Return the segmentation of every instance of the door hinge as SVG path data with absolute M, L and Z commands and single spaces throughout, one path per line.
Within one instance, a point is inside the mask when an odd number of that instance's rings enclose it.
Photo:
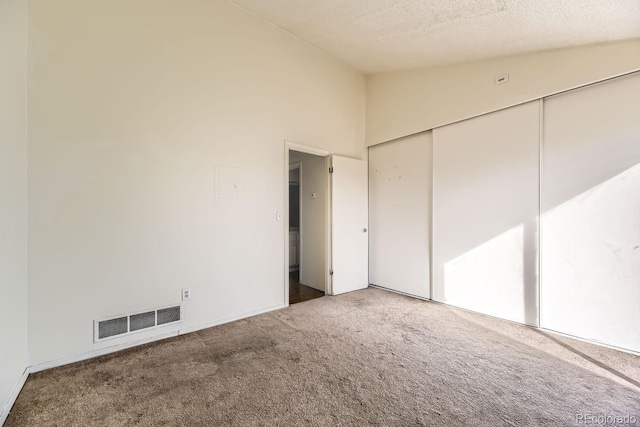
M 334 171 L 334 168 L 333 167 L 329 167 L 329 172 L 331 175 Z
M 331 268 L 329 273 L 331 277 L 333 274 L 333 269 L 332 270 Z

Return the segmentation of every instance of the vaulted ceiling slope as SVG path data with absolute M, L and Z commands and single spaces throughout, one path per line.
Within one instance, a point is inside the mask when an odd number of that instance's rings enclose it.
M 232 2 L 365 73 L 433 66 L 588 44 L 620 40 L 640 37 L 640 0 L 362 0 L 232 0 Z

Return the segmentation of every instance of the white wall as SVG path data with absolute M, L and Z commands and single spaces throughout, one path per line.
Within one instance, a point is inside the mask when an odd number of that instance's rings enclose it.
M 544 103 L 543 198 L 542 233 L 542 323 L 544 327 L 640 352 L 640 199 L 640 73 L 546 99 Z
M 420 134 L 378 145 L 369 148 L 369 280 L 372 284 L 424 298 L 430 298 L 430 244 L 432 169 L 432 132 L 425 132 Z
M 284 140 L 289 140 L 358 158 L 366 152 L 364 140 L 365 77 L 272 26 L 223 1 L 173 0 L 102 0 L 89 2 L 34 0 L 30 2 L 30 70 L 29 204 L 30 346 L 33 364 L 74 356 L 124 341 L 120 338 L 103 345 L 92 344 L 92 321 L 101 317 L 179 302 L 181 287 L 191 287 L 192 299 L 185 304 L 185 330 L 284 305 L 284 221 L 276 222 L 276 211 L 284 211 Z M 239 198 L 214 201 L 214 172 L 216 164 L 239 168 Z
M 442 302 L 479 312 L 531 325 L 538 325 L 537 292 L 537 220 L 539 209 L 539 137 L 540 133 L 539 100 L 433 130 L 433 266 L 434 270 L 433 299 Z
M 367 144 L 372 145 L 427 130 L 453 122 L 542 97 L 596 81 L 640 69 L 640 39 L 627 41 L 543 52 L 440 67 L 373 74 L 367 77 Z M 509 73 L 510 83 L 494 86 L 494 78 Z
M 301 207 L 300 228 L 301 236 L 300 247 L 300 283 L 325 292 L 327 267 L 326 262 L 326 222 L 327 212 L 326 208 L 327 198 L 327 166 L 325 157 L 290 151 L 290 163 L 301 162 L 301 194 L 300 203 Z M 315 193 L 316 197 L 312 198 L 310 193 Z
M 0 218 L 0 402 L 0 425 L 8 409 L 7 404 L 27 365 L 27 174 L 26 88 L 27 10 L 26 2 L 22 0 L 0 0 Z

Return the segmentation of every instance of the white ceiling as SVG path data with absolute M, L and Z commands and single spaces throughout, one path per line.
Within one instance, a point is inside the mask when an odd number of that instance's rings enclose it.
M 231 0 L 232 2 L 365 73 L 441 65 L 530 52 L 640 37 L 640 0 Z

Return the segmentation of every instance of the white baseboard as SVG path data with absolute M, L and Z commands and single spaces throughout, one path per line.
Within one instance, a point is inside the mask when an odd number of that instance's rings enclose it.
M 630 349 L 619 347 L 595 340 L 581 337 L 557 331 L 540 326 L 532 325 L 483 313 L 467 309 L 453 305 L 437 301 L 427 298 L 417 296 L 376 285 L 370 284 L 369 287 L 378 289 L 430 302 L 436 304 L 447 306 L 459 310 L 483 316 L 492 318 L 544 332 L 566 337 L 587 343 L 634 355 L 640 356 L 640 352 Z
M 182 329 L 178 332 L 181 335 L 190 333 L 227 323 L 243 319 L 257 315 L 285 308 L 285 304 L 276 305 L 248 312 L 243 313 L 239 315 L 232 316 L 201 324 Z
M 174 331 L 168 333 L 120 344 L 115 345 L 95 350 L 70 357 L 42 363 L 30 366 L 29 368 L 29 373 L 33 373 L 82 361 L 123 350 L 168 338 L 174 337 L 179 335 L 179 331 Z
M 33 373 L 86 360 L 138 346 L 192 332 L 223 324 L 279 309 L 285 307 L 281 303 L 280 305 L 272 306 L 234 316 L 232 316 L 214 321 L 185 328 L 151 337 L 111 346 L 95 350 L 70 357 L 33 365 L 28 368 L 28 373 Z
M 11 410 L 29 375 L 29 368 L 26 368 L 23 373 L 18 382 L 15 386 L 10 395 L 8 400 L 0 413 L 0 426 L 4 425 L 5 422 Z
M 587 343 L 597 345 L 618 351 L 631 354 L 636 356 L 640 356 L 640 352 L 634 350 L 616 346 L 612 345 L 599 341 L 591 339 L 584 338 L 577 336 L 541 327 L 537 328 L 533 328 L 556 335 L 566 337 Z
M 428 297 L 424 297 L 404 292 L 389 288 L 373 284 L 369 284 L 369 287 L 378 289 L 401 295 L 410 297 L 416 299 L 427 301 L 433 301 Z
M 300 284 L 311 288 L 322 292 L 326 292 L 325 289 L 321 289 L 315 285 L 310 284 L 299 281 Z
M 126 343 L 116 345 L 99 349 L 74 356 L 37 364 L 27 367 L 24 371 L 19 381 L 14 388 L 0 415 L 0 427 L 4 424 L 14 404 L 30 373 L 33 373 L 82 361 L 134 347 L 161 340 L 205 329 L 238 320 L 280 309 L 285 307 L 284 303 L 244 313 L 239 315 L 224 318 L 175 331 Z

